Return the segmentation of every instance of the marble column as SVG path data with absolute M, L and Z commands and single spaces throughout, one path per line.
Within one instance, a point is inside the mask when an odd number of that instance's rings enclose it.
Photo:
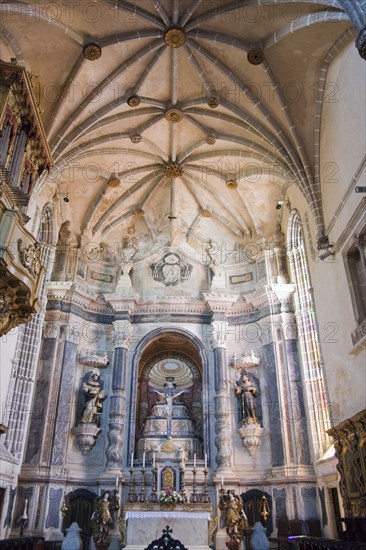
M 288 394 L 287 407 L 285 421 L 290 423 L 294 449 L 295 451 L 294 462 L 298 464 L 310 464 L 310 454 L 307 429 L 307 424 L 300 367 L 300 360 L 297 339 L 297 329 L 296 322 L 293 310 L 292 295 L 295 290 L 294 285 L 288 284 L 272 285 L 272 289 L 278 298 L 281 304 L 281 312 L 282 330 L 288 386 Z
M 128 351 L 131 339 L 132 329 L 132 325 L 127 321 L 114 321 L 114 343 L 115 347 L 113 373 L 112 386 L 113 393 L 110 402 L 109 416 L 108 445 L 106 452 L 107 461 L 105 466 L 109 468 L 121 470 L 122 456 L 122 449 L 124 437 L 125 397 L 125 383 L 128 358 Z
M 216 435 L 215 440 L 215 444 L 217 449 L 216 462 L 219 470 L 231 467 L 231 458 L 232 454 L 231 441 L 231 430 L 227 376 L 227 364 L 226 335 L 228 323 L 221 321 L 214 328 L 220 328 L 213 333 L 211 342 L 214 352 L 215 380 L 215 417 L 216 421 L 215 428 Z

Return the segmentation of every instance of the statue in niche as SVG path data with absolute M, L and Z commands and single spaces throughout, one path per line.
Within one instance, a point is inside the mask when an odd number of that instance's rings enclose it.
M 111 506 L 112 504 L 109 493 L 106 491 L 103 496 L 97 497 L 94 501 L 94 511 L 91 518 L 91 525 L 95 544 L 101 543 L 106 541 L 108 534 L 110 526 L 113 522 L 111 514 Z
M 232 541 L 241 541 L 244 536 L 244 532 L 250 529 L 248 520 L 243 507 L 243 503 L 241 497 L 235 494 L 234 490 L 229 489 L 225 492 L 222 487 L 219 505 L 219 507 L 223 515 L 224 525 L 226 529 L 226 532 Z
M 103 402 L 106 398 L 106 394 L 104 390 L 102 390 L 100 382 L 100 370 L 96 368 L 92 370 L 88 381 L 83 383 L 82 389 L 85 397 L 85 403 L 81 415 L 80 423 L 91 423 L 100 426 L 100 417 L 103 407 Z
M 241 402 L 243 421 L 246 424 L 258 423 L 257 416 L 256 417 L 255 399 L 258 395 L 258 390 L 248 377 L 245 369 L 242 369 L 240 379 L 235 383 L 230 381 L 233 385 L 236 396 L 241 398 Z

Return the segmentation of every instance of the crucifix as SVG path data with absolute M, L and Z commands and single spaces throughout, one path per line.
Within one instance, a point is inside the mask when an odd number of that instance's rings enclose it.
M 172 425 L 173 405 L 173 401 L 180 395 L 188 391 L 185 389 L 177 392 L 176 388 L 176 384 L 171 381 L 170 379 L 166 378 L 166 382 L 163 387 L 163 391 L 161 391 L 154 389 L 152 391 L 163 397 L 165 401 L 165 410 L 167 417 L 167 438 L 172 437 Z

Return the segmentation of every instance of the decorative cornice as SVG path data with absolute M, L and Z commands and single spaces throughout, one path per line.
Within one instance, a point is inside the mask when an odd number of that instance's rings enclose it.
M 76 284 L 69 281 L 65 282 L 61 281 L 52 281 L 48 283 L 48 301 L 61 301 L 76 305 L 85 311 L 100 314 L 112 314 L 111 307 L 106 302 L 103 295 L 89 290 L 85 287 Z
M 242 296 L 237 299 L 237 301 L 231 305 L 227 312 L 227 317 L 236 317 L 242 315 L 249 315 L 258 311 L 258 308 L 250 301 L 248 301 Z
M 131 314 L 135 313 L 136 308 L 139 300 L 139 294 L 135 294 L 127 296 L 122 296 L 116 293 L 114 294 L 106 294 L 104 295 L 107 302 L 115 313 L 122 313 Z
M 237 295 L 227 293 L 203 293 L 203 296 L 206 302 L 207 306 L 209 312 L 216 313 L 226 313 L 235 303 L 238 299 Z

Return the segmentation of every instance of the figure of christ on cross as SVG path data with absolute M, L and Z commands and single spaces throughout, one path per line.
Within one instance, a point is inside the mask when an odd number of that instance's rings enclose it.
M 163 392 L 156 389 L 151 390 L 164 398 L 165 402 L 165 407 L 167 418 L 167 438 L 172 437 L 172 425 L 173 405 L 173 401 L 180 395 L 188 392 L 187 388 L 177 392 L 176 388 L 176 384 L 170 380 L 166 379 L 167 380 L 163 387 Z

